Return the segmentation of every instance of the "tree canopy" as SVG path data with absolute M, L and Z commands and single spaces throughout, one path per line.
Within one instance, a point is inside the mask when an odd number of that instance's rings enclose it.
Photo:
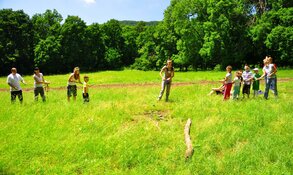
M 246 64 L 261 66 L 263 58 L 267 55 L 271 55 L 279 66 L 293 66 L 293 1 L 287 0 L 209 0 L 171 0 L 170 5 L 164 12 L 164 19 L 158 22 L 128 21 L 120 21 L 112 19 L 103 24 L 95 24 L 87 25 L 79 16 L 69 16 L 65 19 L 55 10 L 48 10 L 41 14 L 35 14 L 31 18 L 22 10 L 0 9 L 0 75 L 8 75 L 10 67 L 15 66 L 23 73 L 31 73 L 34 66 L 39 66 L 45 74 L 60 73 L 66 73 L 76 66 L 81 67 L 83 71 L 94 71 L 120 69 L 126 67 L 143 70 L 156 70 L 163 66 L 168 58 L 172 58 L 176 67 L 181 70 L 194 69 L 206 70 L 231 65 L 235 68 L 239 68 Z

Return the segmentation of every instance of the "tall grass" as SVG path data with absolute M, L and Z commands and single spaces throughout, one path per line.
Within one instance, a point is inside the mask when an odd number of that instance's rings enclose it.
M 218 86 L 209 82 L 217 80 L 223 76 L 225 72 L 202 72 L 176 73 L 174 82 L 194 82 L 183 86 L 173 86 L 171 90 L 170 102 L 155 101 L 160 89 L 160 80 L 157 72 L 124 71 L 118 72 L 103 72 L 90 74 L 90 83 L 105 84 L 141 84 L 137 86 L 112 86 L 94 88 L 90 88 L 90 103 L 86 104 L 82 103 L 81 91 L 79 89 L 77 101 L 68 103 L 66 99 L 66 90 L 50 90 L 47 95 L 47 102 L 33 102 L 33 91 L 24 91 L 24 104 L 15 103 L 11 105 L 9 92 L 0 91 L 0 174 L 293 174 L 293 134 L 292 110 L 293 84 L 289 78 L 293 79 L 293 71 L 278 71 L 280 79 L 288 78 L 279 82 L 279 98 L 275 100 L 271 93 L 269 100 L 265 100 L 261 97 L 224 102 L 220 96 L 207 96 L 211 86 Z M 191 137 L 195 152 L 192 158 L 186 161 L 184 157 L 185 149 L 183 130 L 187 118 L 192 118 Z M 62 87 L 66 85 L 67 75 L 47 76 L 52 83 L 52 87 Z M 5 77 L 0 79 L 0 87 L 7 88 Z M 25 87 L 31 86 L 30 77 L 25 77 L 30 84 Z M 145 83 L 156 83 L 151 86 L 144 86 Z M 207 84 L 201 80 L 209 80 Z

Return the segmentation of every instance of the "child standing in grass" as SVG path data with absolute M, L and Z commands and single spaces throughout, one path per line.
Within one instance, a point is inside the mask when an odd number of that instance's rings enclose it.
M 83 90 L 83 97 L 84 103 L 90 102 L 89 101 L 89 93 L 88 95 L 89 88 L 88 84 L 89 78 L 86 74 L 84 77 Z
M 253 71 L 254 71 L 253 80 L 254 80 L 252 85 L 253 87 L 254 97 L 258 96 L 260 88 L 260 80 L 258 78 L 262 77 L 261 76 L 259 73 L 259 72 L 258 68 L 254 68 Z
M 76 84 L 77 82 L 81 84 L 82 84 L 80 80 L 80 71 L 78 67 L 75 67 L 73 71 L 74 72 L 70 74 L 68 81 L 67 92 L 67 98 L 69 103 L 70 99 L 70 98 L 73 94 L 73 98 L 75 102 L 76 100 L 77 92 L 77 88 Z
M 167 102 L 169 97 L 171 85 L 172 79 L 174 76 L 174 68 L 172 64 L 172 60 L 170 59 L 167 60 L 167 65 L 162 68 L 160 72 L 160 75 L 162 79 L 162 83 L 161 90 L 159 95 L 158 100 L 162 100 L 161 99 L 164 93 L 165 89 L 166 88 L 167 88 L 166 93 L 166 100 Z M 164 75 L 162 74 L 164 71 Z
M 238 98 L 240 94 L 241 79 L 241 75 L 239 71 L 238 71 L 235 73 L 235 77 L 232 83 L 234 84 L 233 93 L 233 99 L 238 99 Z
M 226 69 L 227 73 L 224 80 L 225 87 L 224 90 L 224 100 L 228 100 L 230 97 L 230 93 L 232 86 L 232 68 L 231 66 L 227 66 Z
M 243 85 L 244 83 L 242 91 L 243 97 L 244 99 L 244 95 L 247 94 L 248 99 L 249 98 L 251 85 L 251 82 L 253 78 L 253 75 L 251 71 L 250 72 L 250 67 L 247 65 L 246 64 L 244 68 L 245 70 L 242 75 L 243 79 Z

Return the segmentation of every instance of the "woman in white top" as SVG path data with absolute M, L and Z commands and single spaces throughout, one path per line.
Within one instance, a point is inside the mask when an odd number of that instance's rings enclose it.
M 268 56 L 264 59 L 265 66 L 264 64 L 263 71 L 263 75 L 258 79 L 263 79 L 261 78 L 265 77 L 265 81 L 266 81 L 265 85 L 266 85 L 265 89 L 264 98 L 267 99 L 268 99 L 268 96 L 270 87 L 272 87 L 272 88 L 274 92 L 275 97 L 279 96 L 278 95 L 277 86 L 277 78 L 276 74 L 277 70 L 275 65 L 272 62 L 272 57 Z
M 70 99 L 70 97 L 73 95 L 74 102 L 76 100 L 77 92 L 77 88 L 76 83 L 78 83 L 82 84 L 80 80 L 80 74 L 79 67 L 75 67 L 73 71 L 73 73 L 71 73 L 68 80 L 67 89 L 67 98 L 69 103 Z

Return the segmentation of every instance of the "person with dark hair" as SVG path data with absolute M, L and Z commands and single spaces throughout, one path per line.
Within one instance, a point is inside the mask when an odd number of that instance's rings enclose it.
M 167 65 L 166 65 L 161 69 L 160 74 L 160 75 L 162 79 L 162 83 L 161 90 L 159 95 L 158 100 L 162 100 L 161 99 L 164 93 L 166 87 L 166 101 L 170 100 L 169 99 L 169 96 L 171 87 L 172 79 L 174 76 L 174 68 L 172 64 L 172 60 L 170 59 L 167 60 Z M 164 71 L 164 76 L 163 74 Z
M 244 97 L 245 93 L 249 99 L 250 94 L 251 84 L 251 83 L 253 79 L 253 75 L 251 71 L 250 72 L 250 67 L 247 65 L 245 65 L 244 69 L 246 70 L 242 73 L 243 81 L 243 90 L 242 88 L 243 99 L 245 96 Z
M 38 101 L 38 95 L 40 94 L 41 98 L 42 96 L 42 101 L 44 102 L 46 101 L 46 97 L 45 96 L 43 84 L 47 84 L 49 83 L 45 81 L 42 73 L 40 73 L 40 71 L 38 67 L 37 67 L 35 68 L 34 69 L 34 73 L 33 77 L 34 81 L 34 95 L 35 101 Z
M 20 84 L 21 81 L 24 84 L 26 84 L 23 78 L 17 73 L 17 69 L 16 68 L 12 68 L 11 70 L 11 74 L 9 74 L 7 78 L 7 82 L 10 87 L 11 97 L 11 101 L 13 104 L 16 100 L 16 95 L 21 103 L 23 102 L 23 97 L 22 90 Z

